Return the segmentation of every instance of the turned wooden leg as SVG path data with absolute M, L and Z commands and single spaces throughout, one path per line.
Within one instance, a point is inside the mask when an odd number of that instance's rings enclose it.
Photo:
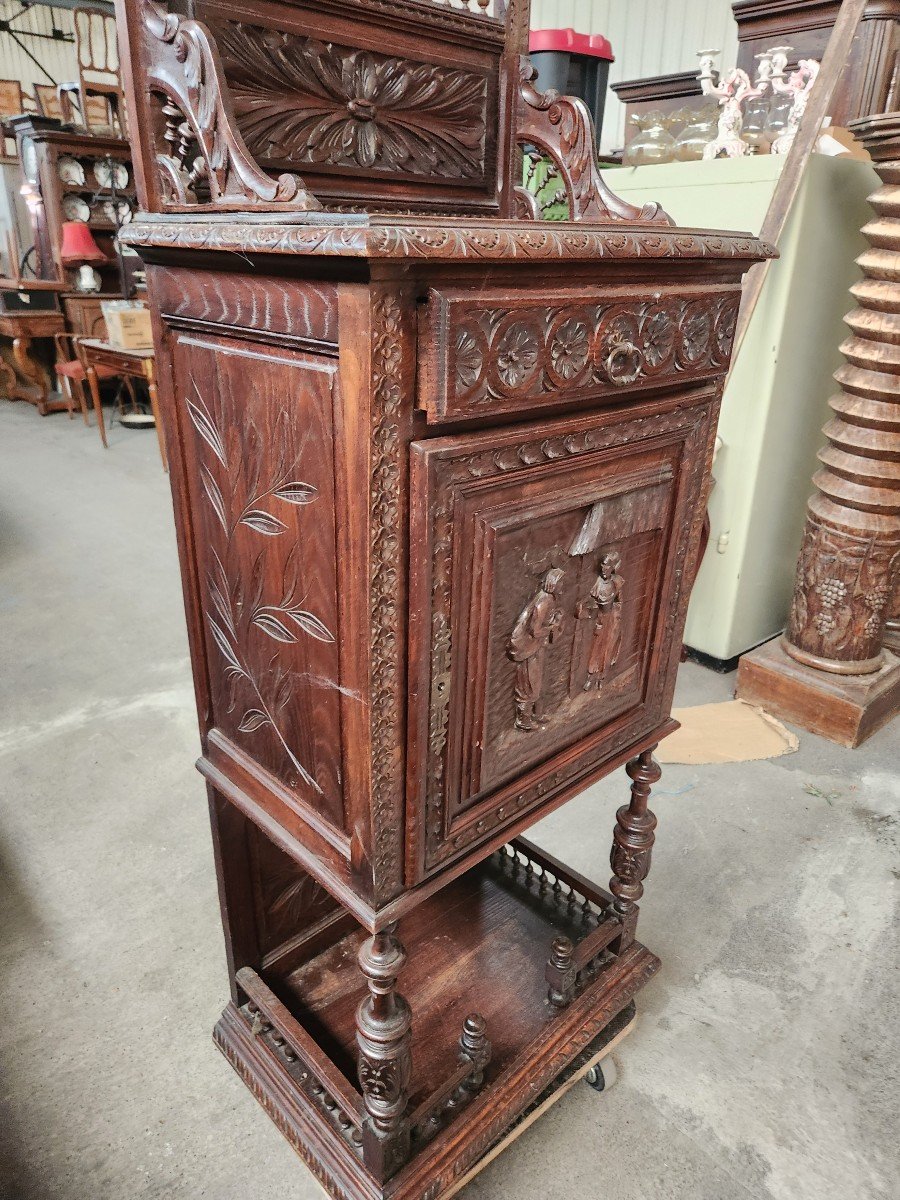
M 647 806 L 652 786 L 661 778 L 661 769 L 651 755 L 655 745 L 627 763 L 626 771 L 632 781 L 630 803 L 618 809 L 610 862 L 613 873 L 609 888 L 614 897 L 614 908 L 621 918 L 624 930 L 618 948 L 619 953 L 633 940 L 637 914 L 637 903 L 643 894 L 643 882 L 649 871 L 657 819 Z
M 360 968 L 368 981 L 369 994 L 361 1001 L 356 1014 L 358 1056 L 358 1073 L 366 1114 L 363 1125 L 363 1152 L 365 1165 L 380 1180 L 386 1180 L 402 1166 L 409 1156 L 410 1130 L 407 1117 L 408 1087 L 411 1069 L 411 1013 L 408 1003 L 395 989 L 397 977 L 406 960 L 406 952 L 395 935 L 397 926 L 393 924 L 362 943 L 358 959 Z
M 31 338 L 22 336 L 14 339 L 12 351 L 15 364 L 21 375 L 33 385 L 39 392 L 39 396 L 35 403 L 41 416 L 47 415 L 48 409 L 47 405 L 50 389 L 49 379 L 41 366 L 31 356 Z
M 485 1018 L 477 1012 L 467 1015 L 463 1025 L 463 1031 L 459 1041 L 459 1054 L 461 1062 L 472 1065 L 472 1072 L 463 1085 L 465 1091 L 473 1093 L 482 1085 L 485 1070 L 491 1060 L 492 1050 L 491 1044 L 487 1036 L 487 1028 Z
M 108 448 L 98 381 L 96 373 L 92 365 L 88 365 L 86 369 L 86 373 L 96 416 L 102 444 L 104 448 Z
M 566 1007 L 574 997 L 577 973 L 574 963 L 575 948 L 571 939 L 565 936 L 559 936 L 552 941 L 550 958 L 546 970 L 546 978 L 549 985 L 548 998 L 551 1005 L 556 1008 Z
M 168 471 L 166 451 L 154 371 L 153 362 L 148 360 L 145 364 L 145 371 L 151 409 L 154 419 L 159 448 L 164 471 Z

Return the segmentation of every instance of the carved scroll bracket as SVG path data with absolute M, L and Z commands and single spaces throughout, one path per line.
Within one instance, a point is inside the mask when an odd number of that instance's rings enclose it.
M 539 93 L 533 83 L 537 73 L 527 55 L 520 59 L 520 82 L 516 140 L 519 146 L 534 146 L 553 160 L 568 197 L 570 220 L 607 222 L 611 220 L 668 226 L 675 224 L 657 202 L 638 207 L 619 198 L 607 187 L 599 171 L 593 125 L 589 111 L 582 100 L 553 91 Z M 540 219 L 541 215 L 537 199 L 523 187 L 517 187 L 516 193 L 520 218 Z
M 220 57 L 208 30 L 201 23 L 165 12 L 154 0 L 139 0 L 141 55 L 151 96 L 152 128 L 147 132 L 154 150 L 160 208 L 171 211 L 230 211 L 242 209 L 308 211 L 322 208 L 296 175 L 283 174 L 274 180 L 259 167 L 238 131 Z M 209 201 L 198 201 L 196 185 L 204 185 L 209 191 Z

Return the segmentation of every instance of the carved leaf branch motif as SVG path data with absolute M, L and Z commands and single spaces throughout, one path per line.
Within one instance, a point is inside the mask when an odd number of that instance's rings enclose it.
M 225 564 L 231 560 L 236 532 L 242 526 L 268 539 L 280 536 L 289 529 L 267 502 L 274 500 L 290 506 L 304 506 L 315 501 L 318 493 L 314 485 L 294 477 L 303 448 L 288 460 L 288 415 L 283 408 L 274 421 L 273 440 L 278 449 L 272 477 L 261 485 L 264 445 L 252 416 L 245 414 L 242 445 L 233 426 L 225 438 L 193 380 L 194 396 L 186 398 L 187 413 L 200 439 L 212 451 L 219 475 L 228 482 L 224 493 L 209 461 L 200 463 L 200 481 L 224 537 L 223 557 L 212 547 L 213 567 L 207 574 L 208 593 L 215 613 L 206 613 L 211 635 L 225 662 L 224 674 L 230 685 L 229 713 L 235 709 L 238 684 L 243 681 L 255 698 L 239 720 L 238 731 L 248 735 L 269 727 L 300 778 L 321 795 L 322 789 L 289 745 L 278 718 L 293 694 L 294 679 L 273 654 L 263 671 L 255 668 L 248 653 L 248 634 L 255 629 L 277 643 L 297 643 L 300 634 L 325 642 L 334 642 L 334 636 L 321 619 L 304 606 L 306 599 L 297 595 L 302 573 L 298 546 L 293 544 L 284 565 L 282 597 L 278 604 L 264 603 L 264 549 L 255 557 L 246 589 L 240 569 L 231 578 Z M 236 501 L 243 486 L 243 504 Z
M 232 684 L 232 699 L 229 712 L 234 705 L 235 687 L 239 680 L 244 680 L 256 697 L 257 707 L 250 707 L 244 712 L 238 725 L 238 731 L 245 733 L 253 733 L 267 726 L 271 729 L 300 778 L 321 795 L 322 790 L 314 778 L 298 759 L 286 740 L 276 717 L 290 697 L 290 681 L 273 662 L 265 675 L 275 675 L 271 698 L 267 699 L 263 689 L 266 681 L 255 672 L 246 660 L 238 633 L 236 614 L 231 602 L 231 589 L 221 560 L 215 555 L 218 578 L 211 571 L 207 577 L 210 595 L 222 623 L 207 613 L 207 619 L 212 636 L 226 663 L 225 674 Z M 238 606 L 243 606 L 243 593 L 239 582 L 236 589 Z
M 334 166 L 359 167 L 428 176 L 481 179 L 485 170 L 488 83 L 486 75 L 353 49 L 245 23 L 228 22 L 214 27 L 240 126 L 247 143 L 258 156 Z
M 619 198 L 608 188 L 599 171 L 593 125 L 589 111 L 582 100 L 553 91 L 539 93 L 533 83 L 537 73 L 526 54 L 520 62 L 520 85 L 516 139 L 519 146 L 535 146 L 553 161 L 568 198 L 570 219 L 574 221 L 605 221 L 616 220 L 668 226 L 674 223 L 658 204 L 649 204 L 639 208 Z M 516 191 L 521 217 L 527 219 L 541 219 L 542 214 L 535 195 L 520 186 Z
M 248 206 L 316 210 L 322 206 L 303 188 L 299 177 L 286 173 L 273 180 L 257 165 L 235 124 L 233 111 L 218 51 L 204 24 L 167 12 L 152 0 L 141 0 L 140 15 L 147 84 L 153 97 L 162 97 L 163 139 L 168 145 L 156 154 L 163 208 L 197 206 L 195 187 L 201 181 L 209 190 L 209 207 L 224 209 Z

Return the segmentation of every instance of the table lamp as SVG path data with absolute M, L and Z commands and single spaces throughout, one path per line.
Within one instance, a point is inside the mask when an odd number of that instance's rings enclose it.
M 87 224 L 80 221 L 67 221 L 62 224 L 62 237 L 60 255 L 61 262 L 66 267 L 78 267 L 74 290 L 81 292 L 100 292 L 102 284 L 101 278 L 91 265 L 107 263 L 107 257 L 98 246 Z

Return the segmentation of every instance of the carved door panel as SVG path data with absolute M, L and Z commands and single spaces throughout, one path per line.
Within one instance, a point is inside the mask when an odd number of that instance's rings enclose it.
M 184 445 L 202 623 L 211 694 L 210 739 L 223 754 L 285 798 L 294 810 L 336 846 L 342 846 L 346 827 L 341 768 L 340 662 L 338 649 L 333 458 L 334 360 L 268 348 L 263 354 L 249 341 L 181 334 L 175 342 L 176 415 Z
M 713 395 L 705 390 L 688 407 L 636 410 L 412 444 L 412 546 L 420 548 L 411 577 L 410 734 L 410 825 L 419 827 L 414 871 L 427 872 L 552 798 L 661 723 L 667 714 L 684 612 L 681 581 L 694 527 L 700 519 L 699 490 L 711 440 Z

